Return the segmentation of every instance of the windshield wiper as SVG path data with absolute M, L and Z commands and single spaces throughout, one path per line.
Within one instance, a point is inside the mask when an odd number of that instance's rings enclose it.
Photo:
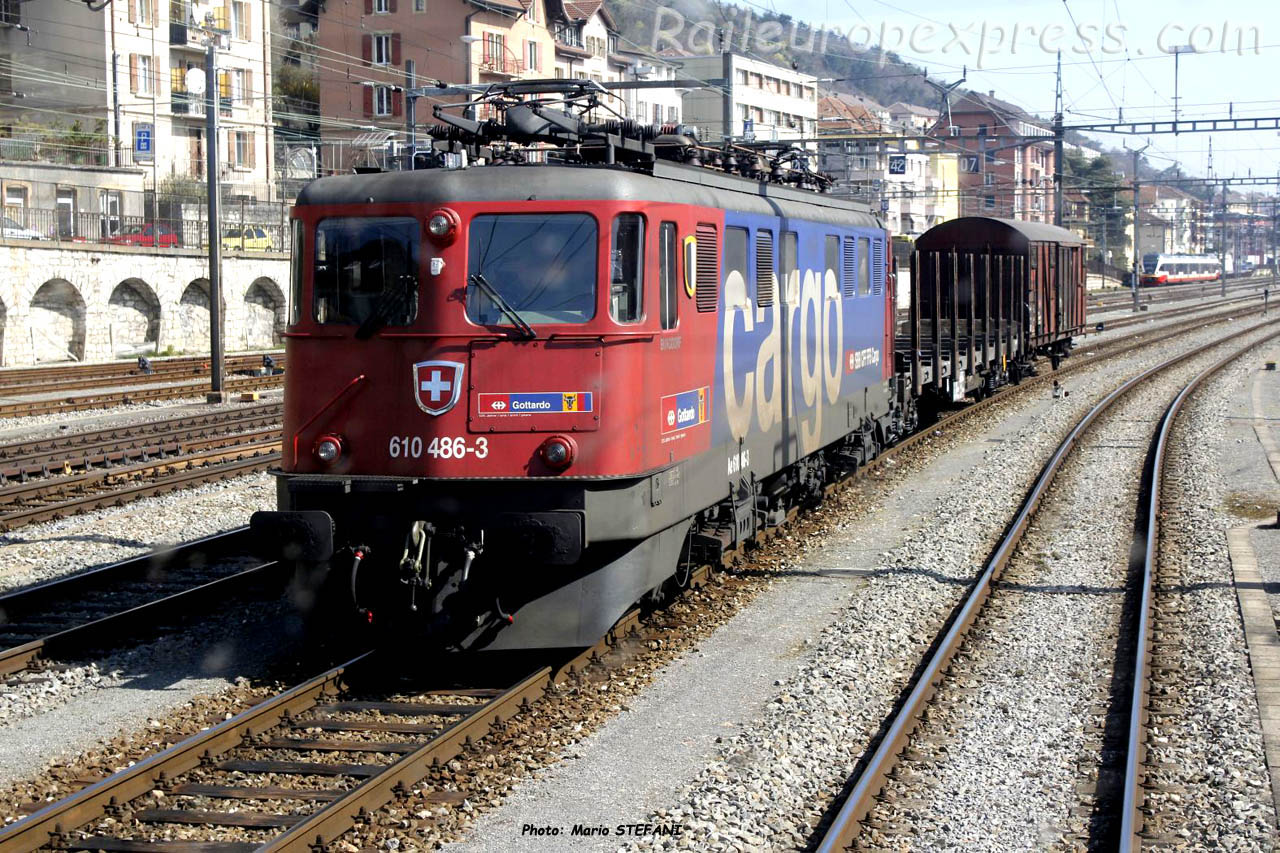
M 364 320 L 355 333 L 354 337 L 359 340 L 367 340 L 388 323 L 393 312 L 401 311 L 414 289 L 417 280 L 411 275 L 402 275 L 397 278 L 402 286 L 383 290 L 373 312 Z
M 496 304 L 499 309 L 521 333 L 526 339 L 535 339 L 537 335 L 530 325 L 526 322 L 487 279 L 480 273 L 474 273 L 469 276 L 468 281 L 480 289 Z

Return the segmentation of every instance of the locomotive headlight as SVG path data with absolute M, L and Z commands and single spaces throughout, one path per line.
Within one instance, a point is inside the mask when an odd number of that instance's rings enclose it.
M 427 221 L 427 229 L 431 239 L 435 244 L 443 246 L 452 243 L 456 237 L 460 222 L 460 218 L 456 212 L 446 208 L 441 208 L 432 212 Z
M 557 471 L 561 471 L 569 467 L 576 457 L 576 444 L 570 437 L 557 435 L 545 440 L 539 447 L 539 455 L 547 466 Z
M 314 453 L 317 459 L 323 463 L 329 464 L 337 460 L 340 456 L 342 452 L 342 442 L 340 437 L 336 435 L 325 435 L 316 442 L 314 449 Z

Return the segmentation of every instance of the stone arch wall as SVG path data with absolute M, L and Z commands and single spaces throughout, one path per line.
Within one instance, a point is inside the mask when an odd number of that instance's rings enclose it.
M 109 338 L 113 346 L 113 355 L 132 355 L 144 350 L 154 350 L 159 338 L 160 324 L 160 301 L 153 289 L 145 282 L 137 278 L 130 278 L 122 282 L 113 289 L 108 302 L 110 331 Z
M 178 311 L 178 339 L 182 342 L 179 348 L 188 352 L 208 352 L 210 348 L 210 296 L 208 279 L 201 278 L 191 281 L 181 294 Z
M 245 293 L 244 302 L 245 319 L 243 329 L 243 344 L 246 349 L 274 348 L 281 344 L 283 332 L 287 322 L 286 299 L 278 284 L 272 278 L 260 277 L 253 282 Z
M 51 361 L 83 360 L 85 355 L 86 325 L 86 304 L 78 289 L 65 279 L 55 278 L 47 281 L 37 289 L 30 302 L 28 323 L 31 330 L 34 362 Z

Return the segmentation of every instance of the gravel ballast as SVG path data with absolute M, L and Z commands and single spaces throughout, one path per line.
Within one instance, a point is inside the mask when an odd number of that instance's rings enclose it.
M 1176 344 L 1166 343 L 1149 352 L 1074 374 L 1066 384 L 1072 396 L 1054 405 L 1047 390 L 1011 400 L 963 430 L 969 444 L 944 442 L 948 454 L 931 464 L 903 463 L 912 471 L 881 496 L 852 496 L 834 512 L 829 537 L 807 543 L 813 550 L 796 568 L 803 574 L 827 569 L 862 579 L 849 604 L 806 650 L 789 655 L 790 674 L 753 705 L 723 710 L 735 725 L 715 748 L 715 757 L 693 779 L 681 775 L 685 762 L 668 761 L 657 767 L 635 753 L 577 750 L 603 763 L 599 770 L 574 760 L 576 773 L 561 782 L 548 778 L 546 791 L 530 791 L 512 806 L 485 817 L 476 844 L 503 843 L 498 849 L 555 848 L 557 839 L 519 838 L 521 819 L 532 802 L 573 802 L 572 777 L 578 774 L 612 779 L 611 787 L 636 792 L 633 802 L 643 802 L 643 789 L 676 789 L 665 808 L 653 809 L 647 820 L 679 822 L 686 830 L 680 837 L 642 840 L 630 846 L 732 849 L 742 834 L 782 848 L 809 838 L 826 804 L 837 793 L 910 670 L 983 558 L 1050 449 L 1087 407 L 1123 377 L 1163 359 Z M 721 643 L 719 632 L 701 646 L 718 667 L 699 667 L 700 678 L 730 694 L 729 684 L 759 666 L 742 649 L 723 658 L 711 648 Z M 1179 338 L 1178 348 L 1219 337 L 1223 327 Z M 784 611 L 767 611 L 774 623 L 789 620 L 797 610 L 820 605 L 813 599 Z M 618 840 L 575 838 L 575 848 L 610 849 Z M 1030 452 L 1012 458 L 1002 448 L 1017 444 Z M 547 815 L 562 823 L 574 821 L 573 814 Z M 822 589 L 824 607 L 830 603 L 831 590 Z M 637 725 L 626 714 L 617 725 Z M 632 760 L 648 772 L 632 773 Z M 764 607 L 770 595 L 747 608 Z M 881 557 L 884 544 L 898 546 Z M 678 742 L 682 730 L 667 735 Z

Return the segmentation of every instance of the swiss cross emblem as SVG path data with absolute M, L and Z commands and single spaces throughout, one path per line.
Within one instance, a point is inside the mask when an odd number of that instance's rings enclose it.
M 465 365 L 458 362 L 434 360 L 415 363 L 413 369 L 415 399 L 419 407 L 428 414 L 438 416 L 453 408 L 460 396 Z

